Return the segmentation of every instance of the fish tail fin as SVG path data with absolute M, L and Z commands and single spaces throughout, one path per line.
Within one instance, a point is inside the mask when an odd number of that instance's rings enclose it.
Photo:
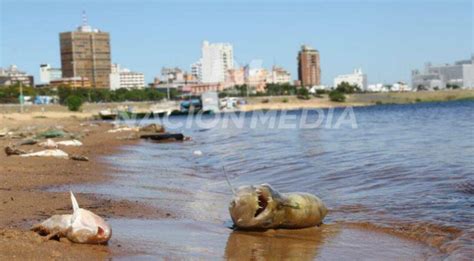
M 72 192 L 71 190 L 70 193 L 72 203 L 73 209 L 74 212 L 79 209 L 79 206 L 77 201 L 73 193 Z

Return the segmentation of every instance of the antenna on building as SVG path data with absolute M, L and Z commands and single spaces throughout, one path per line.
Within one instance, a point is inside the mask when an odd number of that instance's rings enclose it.
M 85 10 L 83 10 L 82 13 L 82 24 L 83 26 L 87 26 L 87 16 Z

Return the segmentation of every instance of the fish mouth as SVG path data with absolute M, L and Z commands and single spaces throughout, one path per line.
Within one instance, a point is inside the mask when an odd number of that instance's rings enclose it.
M 262 192 L 257 190 L 257 197 L 258 207 L 254 215 L 254 217 L 258 217 L 264 211 L 268 205 L 268 199 Z

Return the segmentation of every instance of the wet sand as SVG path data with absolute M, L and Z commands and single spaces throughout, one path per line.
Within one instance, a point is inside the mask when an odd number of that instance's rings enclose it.
M 77 190 L 76 195 L 80 205 L 95 212 L 110 221 L 113 227 L 113 236 L 108 246 L 83 245 L 70 243 L 66 240 L 56 241 L 45 241 L 39 236 L 28 230 L 32 225 L 54 214 L 70 213 L 71 209 L 69 195 L 63 192 L 52 192 L 48 189 L 57 186 L 69 186 L 75 184 L 95 184 L 106 183 L 114 178 L 113 167 L 102 161 L 101 157 L 120 151 L 120 146 L 137 144 L 132 140 L 124 140 L 126 133 L 109 134 L 105 132 L 112 127 L 105 123 L 95 126 L 75 118 L 54 118 L 46 116 L 46 118 L 35 118 L 22 116 L 21 118 L 7 117 L 0 118 L 0 129 L 7 127 L 11 129 L 30 127 L 40 129 L 48 127 L 62 127 L 69 132 L 83 134 L 82 142 L 84 146 L 77 148 L 64 148 L 69 153 L 82 154 L 90 158 L 90 162 L 83 162 L 60 159 L 7 157 L 4 152 L 0 153 L 0 245 L 0 259 L 4 260 L 13 258 L 34 260 L 39 259 L 105 259 L 109 257 L 122 258 L 157 257 L 180 258 L 224 258 L 233 260 L 254 258 L 260 260 L 271 258 L 287 258 L 291 260 L 308 260 L 316 258 L 333 260 L 342 258 L 355 259 L 412 259 L 421 260 L 442 255 L 438 250 L 416 241 L 367 227 L 357 227 L 338 224 L 328 224 L 321 227 L 302 230 L 271 230 L 263 233 L 232 231 L 223 223 L 208 223 L 187 218 L 186 209 L 180 209 L 181 213 L 175 213 L 169 208 L 164 209 L 141 202 L 105 198 L 93 193 L 82 194 Z M 2 148 L 10 143 L 20 141 L 0 138 L 0 144 Z M 41 150 L 37 145 L 20 147 L 26 150 Z M 156 234 L 157 229 L 163 232 Z M 150 226 L 155 228 L 150 232 Z

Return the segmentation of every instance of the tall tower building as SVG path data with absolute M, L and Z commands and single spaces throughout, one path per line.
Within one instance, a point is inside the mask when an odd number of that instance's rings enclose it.
M 319 52 L 315 49 L 304 44 L 298 54 L 298 72 L 299 80 L 303 86 L 312 86 L 321 84 L 321 78 L 320 57 Z
M 204 83 L 216 83 L 225 81 L 225 76 L 228 70 L 233 69 L 234 65 L 233 56 L 233 48 L 231 44 L 227 43 L 210 43 L 204 40 L 202 47 L 202 57 L 200 61 L 201 77 L 201 81 Z
M 62 77 L 86 77 L 90 81 L 91 85 L 97 88 L 109 88 L 109 75 L 111 71 L 111 62 L 110 39 L 109 33 L 103 32 L 88 25 L 85 14 L 83 12 L 83 23 L 76 31 L 60 33 L 60 43 Z

